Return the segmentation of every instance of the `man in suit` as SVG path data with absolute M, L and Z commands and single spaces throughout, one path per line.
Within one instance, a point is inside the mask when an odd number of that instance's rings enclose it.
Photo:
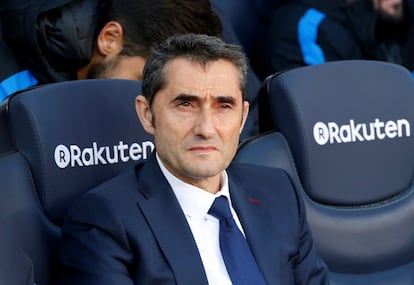
M 136 100 L 137 114 L 145 130 L 154 135 L 156 150 L 148 161 L 86 193 L 71 207 L 62 230 L 62 241 L 59 256 L 60 269 L 59 284 L 93 285 L 172 284 L 200 285 L 205 284 L 244 284 L 248 285 L 269 284 L 301 284 L 306 285 L 329 284 L 326 266 L 316 253 L 306 219 L 304 207 L 299 194 L 284 171 L 277 169 L 231 163 L 238 146 L 238 138 L 248 114 L 249 105 L 243 94 L 246 82 L 246 60 L 239 46 L 226 44 L 218 38 L 204 35 L 187 34 L 170 38 L 154 48 L 145 65 L 142 86 L 143 95 L 139 95 Z M 229 215 L 224 220 L 217 212 L 217 201 L 224 201 Z M 235 233 L 234 239 L 225 245 L 227 232 Z M 234 251 L 232 257 L 227 253 L 235 249 L 236 239 L 240 249 Z M 232 228 L 224 228 L 232 222 Z M 243 253 L 243 257 L 234 256 Z
M 0 218 L 0 284 L 9 284 L 30 285 L 34 285 L 34 277 L 33 264 L 23 248 L 19 246 L 19 241 L 16 241 L 16 238 L 15 227 L 8 222 L 2 215 Z

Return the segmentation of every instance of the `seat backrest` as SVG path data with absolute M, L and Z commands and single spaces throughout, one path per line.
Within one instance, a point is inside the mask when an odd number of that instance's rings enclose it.
M 141 91 L 140 81 L 107 79 L 90 80 L 65 82 L 47 85 L 21 92 L 10 97 L 0 110 L 0 118 L 7 121 L 8 130 L 1 129 L 0 140 L 4 140 L 9 132 L 11 149 L 3 148 L 3 152 L 0 156 L 0 218 L 4 220 L 10 235 L 15 237 L 15 242 L 23 249 L 23 253 L 33 262 L 34 277 L 37 284 L 51 284 L 53 277 L 55 256 L 61 227 L 66 210 L 74 199 L 89 189 L 146 159 L 154 149 L 153 138 L 144 131 L 135 113 L 134 102 L 135 98 Z
M 285 136 L 291 150 L 303 189 L 308 218 L 318 250 L 332 272 L 332 284 L 414 284 L 414 196 L 413 189 L 414 167 L 414 140 L 413 136 L 414 116 L 414 83 L 408 70 L 390 63 L 371 61 L 340 61 L 295 69 L 268 78 L 266 87 L 271 120 L 277 130 Z

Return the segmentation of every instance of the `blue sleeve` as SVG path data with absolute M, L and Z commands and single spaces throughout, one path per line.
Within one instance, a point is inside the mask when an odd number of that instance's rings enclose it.
M 35 85 L 39 82 L 38 81 L 29 70 L 24 70 L 19 72 L 12 75 L 0 82 L 0 101 L 1 101 L 6 97 L 11 94 L 17 91 L 22 90 Z
M 305 63 L 309 65 L 318 64 L 326 62 L 322 48 L 318 45 L 317 41 L 318 35 L 318 30 L 321 23 L 325 19 L 325 14 L 315 9 L 311 8 L 305 13 L 298 23 L 298 38 L 303 58 Z

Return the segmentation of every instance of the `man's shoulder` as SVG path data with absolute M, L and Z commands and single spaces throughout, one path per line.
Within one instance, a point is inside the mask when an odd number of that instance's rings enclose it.
M 133 169 L 129 169 L 103 182 L 97 186 L 91 189 L 88 193 L 105 193 L 109 194 L 113 191 L 118 191 L 121 189 L 128 189 L 135 188 L 137 184 L 136 181 L 136 171 L 134 167 Z
M 297 197 L 297 191 L 301 188 L 297 177 L 293 177 L 287 171 L 281 168 L 271 167 L 252 164 L 240 163 L 233 163 L 228 170 L 229 177 L 244 188 L 254 189 L 254 191 L 262 191 L 272 193 L 275 191 L 268 191 L 269 188 L 274 189 L 278 189 L 277 196 L 290 196 L 293 194 L 295 200 Z
M 289 179 L 286 171 L 280 168 L 264 166 L 260 165 L 244 163 L 232 163 L 227 171 L 231 174 L 229 175 L 235 176 L 243 180 L 250 180 L 253 178 L 256 182 L 262 179 L 267 180 L 272 180 Z
M 70 206 L 67 214 L 66 215 L 66 219 L 70 218 L 73 221 L 87 221 L 94 224 L 107 224 L 104 220 L 111 220 L 110 217 L 117 216 L 127 216 L 128 210 L 133 204 L 134 206 L 138 195 L 135 169 L 129 169 L 89 190 L 75 199 L 73 203 Z
M 239 189 L 243 189 L 249 193 L 260 196 L 270 202 L 269 205 L 281 205 L 275 208 L 283 209 L 286 205 L 290 205 L 293 211 L 300 203 L 299 185 L 295 184 L 292 178 L 284 169 L 250 164 L 238 163 L 234 163 L 229 167 L 228 172 L 229 178 L 233 185 L 238 185 Z
M 128 200 L 132 195 L 136 195 L 137 191 L 137 186 L 136 171 L 133 167 L 133 169 L 129 169 L 105 181 L 81 195 L 76 200 L 74 204 L 82 204 L 95 203 L 98 201 L 106 201 L 110 203 L 127 199 Z

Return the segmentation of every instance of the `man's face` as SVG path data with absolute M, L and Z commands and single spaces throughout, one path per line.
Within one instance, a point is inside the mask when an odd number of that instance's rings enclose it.
M 142 57 L 138 56 L 127 56 L 116 54 L 118 55 L 114 55 L 108 56 L 97 62 L 92 64 L 88 72 L 87 78 L 91 79 L 96 78 L 109 78 L 122 79 L 141 80 L 146 59 Z
M 228 167 L 236 152 L 239 140 L 239 136 L 248 112 L 248 103 L 242 99 L 242 93 L 239 87 L 239 77 L 236 67 L 230 62 L 223 60 L 215 61 L 204 67 L 199 64 L 178 57 L 165 66 L 166 86 L 155 95 L 152 108 L 152 115 L 153 131 L 157 153 L 169 171 L 182 180 L 200 187 L 206 181 L 210 179 L 217 180 L 221 172 Z
M 374 0 L 374 4 L 375 8 L 381 17 L 393 21 L 397 21 L 397 22 L 402 19 L 403 15 L 403 0 Z

